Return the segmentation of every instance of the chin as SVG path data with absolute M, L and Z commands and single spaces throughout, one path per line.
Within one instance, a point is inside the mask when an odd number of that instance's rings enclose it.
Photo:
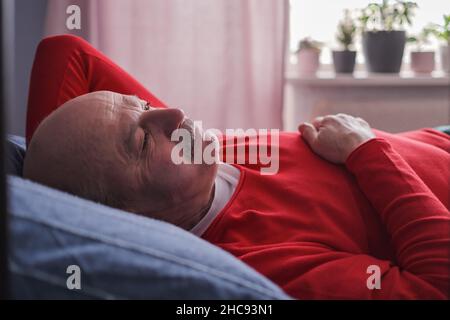
M 198 168 L 197 177 L 194 183 L 200 182 L 198 183 L 203 186 L 201 187 L 203 188 L 212 188 L 214 184 L 218 168 L 218 163 L 208 164 L 202 163 L 204 164 L 198 165 L 197 164 Z M 190 183 L 192 184 L 193 182 L 191 179 Z

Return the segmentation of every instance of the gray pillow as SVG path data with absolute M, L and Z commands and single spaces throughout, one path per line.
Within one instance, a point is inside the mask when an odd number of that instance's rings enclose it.
M 12 135 L 8 135 L 5 146 L 5 170 L 7 174 L 18 176 L 22 176 L 23 161 L 24 161 L 26 147 L 25 138 L 20 136 Z

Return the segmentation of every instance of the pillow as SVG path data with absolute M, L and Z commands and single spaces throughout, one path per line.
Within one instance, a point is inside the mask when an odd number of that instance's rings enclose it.
M 69 298 L 144 299 L 289 299 L 279 287 L 225 251 L 173 225 L 114 209 L 55 190 L 19 177 L 9 176 L 7 180 L 10 239 L 9 260 L 10 264 L 12 296 L 19 299 L 64 299 Z M 81 289 L 69 289 L 66 284 L 71 273 L 70 266 L 79 267 Z M 23 159 L 20 147 L 16 156 L 17 164 Z M 11 146 L 17 146 L 10 138 Z
M 5 162 L 5 170 L 7 174 L 18 176 L 22 176 L 22 171 L 25 154 L 26 146 L 24 137 L 17 136 L 13 135 L 8 135 L 5 146 L 5 155 L 6 153 Z

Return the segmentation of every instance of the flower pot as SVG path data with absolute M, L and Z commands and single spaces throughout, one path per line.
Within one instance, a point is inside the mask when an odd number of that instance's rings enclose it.
M 299 73 L 302 75 L 314 75 L 317 71 L 319 69 L 320 63 L 319 58 L 320 60 L 320 51 L 313 49 L 303 49 L 298 52 L 298 59 Z
M 433 52 L 411 52 L 411 70 L 416 73 L 430 73 L 434 70 L 435 66 L 435 53 Z
M 440 55 L 441 67 L 442 71 L 447 72 L 445 73 L 450 73 L 450 45 L 442 45 L 440 48 Z
M 355 65 L 356 57 L 356 51 L 352 51 L 346 50 L 344 51 L 333 51 L 332 55 L 333 57 L 334 68 L 336 73 L 353 73 Z
M 371 31 L 363 33 L 363 51 L 366 62 L 366 66 L 369 72 L 382 73 L 398 73 L 401 68 L 402 62 L 406 39 L 405 32 L 403 31 Z

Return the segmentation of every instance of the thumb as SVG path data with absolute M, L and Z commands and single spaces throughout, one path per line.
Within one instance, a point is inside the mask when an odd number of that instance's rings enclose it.
M 302 124 L 301 124 L 298 129 L 300 133 L 301 133 L 304 140 L 311 146 L 312 146 L 317 138 L 318 134 L 317 130 L 312 124 L 306 122 Z

